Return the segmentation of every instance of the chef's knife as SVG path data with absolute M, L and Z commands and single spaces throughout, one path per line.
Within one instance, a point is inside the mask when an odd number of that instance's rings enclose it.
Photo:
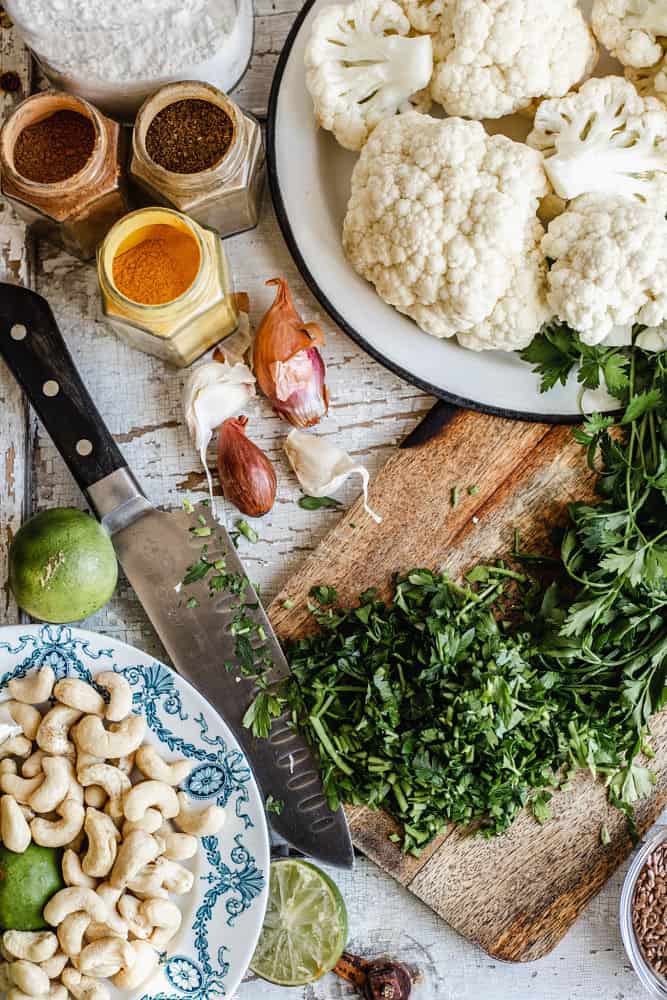
M 353 849 L 343 809 L 333 812 L 327 806 L 315 757 L 303 737 L 288 726 L 285 716 L 274 721 L 268 740 L 256 740 L 241 722 L 255 694 L 255 682 L 236 669 L 226 670 L 223 664 L 234 660 L 235 640 L 226 629 L 234 616 L 233 597 L 224 591 L 211 599 L 204 579 L 183 593 L 179 585 L 189 567 L 198 561 L 206 539 L 192 533 L 193 517 L 184 511 L 166 512 L 155 508 L 144 495 L 83 385 L 47 302 L 33 291 L 0 282 L 0 354 L 22 386 L 76 480 L 111 537 L 118 559 L 178 671 L 198 688 L 223 717 L 244 750 L 263 793 L 282 803 L 282 810 L 270 818 L 275 831 L 298 850 L 322 862 L 347 869 L 353 865 Z M 250 613 L 267 638 L 253 640 L 255 648 L 268 649 L 273 666 L 267 678 L 274 683 L 287 675 L 289 667 L 259 601 L 248 586 L 244 600 L 258 608 Z M 246 574 L 228 533 L 207 515 L 216 541 L 220 538 L 227 572 Z

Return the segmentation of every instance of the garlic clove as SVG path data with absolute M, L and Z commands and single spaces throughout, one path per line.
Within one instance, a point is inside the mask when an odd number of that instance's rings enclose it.
M 255 379 L 249 367 L 238 359 L 233 363 L 226 359 L 207 361 L 193 369 L 185 385 L 183 400 L 184 413 L 190 436 L 198 452 L 206 474 L 212 509 L 215 513 L 212 480 L 206 456 L 214 432 L 223 422 L 243 409 L 249 400 L 256 395 Z
M 287 437 L 284 448 L 290 463 L 305 493 L 310 496 L 321 497 L 333 494 L 339 490 L 350 475 L 356 474 L 361 476 L 364 500 L 364 508 L 378 525 L 383 519 L 371 509 L 368 502 L 369 473 L 365 466 L 356 464 L 347 453 L 324 438 L 295 429 Z

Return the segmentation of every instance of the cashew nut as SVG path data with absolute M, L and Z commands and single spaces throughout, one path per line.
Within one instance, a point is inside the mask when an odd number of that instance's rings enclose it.
M 12 795 L 5 794 L 0 799 L 0 838 L 7 848 L 16 853 L 25 853 L 31 841 L 31 831 L 19 805 Z
M 9 712 L 12 719 L 22 728 L 24 736 L 31 740 L 34 740 L 38 729 L 42 719 L 42 716 L 38 709 L 33 706 L 15 700 L 11 700 L 4 703 Z
M 123 757 L 135 751 L 141 744 L 145 733 L 146 721 L 141 715 L 130 715 L 121 722 L 115 723 L 106 731 L 101 720 L 98 716 L 88 715 L 81 720 L 74 731 L 73 736 L 79 750 L 102 757 L 106 759 Z
M 23 778 L 10 773 L 4 773 L 0 775 L 0 789 L 4 792 L 13 796 L 16 801 L 24 805 L 29 804 L 32 795 L 40 786 L 44 780 L 42 774 L 32 778 Z
M 202 810 L 193 809 L 186 793 L 178 792 L 179 811 L 175 819 L 175 823 L 183 832 L 197 837 L 212 836 L 220 832 L 225 822 L 226 816 L 225 811 L 217 805 L 212 805 Z
M 43 970 L 37 964 L 21 959 L 10 964 L 9 975 L 13 983 L 24 993 L 31 997 L 38 997 L 47 994 L 50 986 L 49 978 Z
M 130 685 L 123 676 L 113 671 L 106 671 L 97 675 L 95 679 L 98 686 L 103 688 L 109 692 L 110 696 L 105 715 L 107 720 L 113 722 L 119 722 L 123 720 L 130 714 L 132 707 L 132 693 Z
M 76 958 L 82 950 L 84 941 L 84 934 L 91 922 L 89 913 L 82 911 L 75 911 L 67 915 L 57 927 L 57 935 L 61 950 L 71 959 Z
M 107 906 L 107 916 L 104 922 L 96 922 L 91 924 L 86 932 L 86 940 L 91 941 L 105 937 L 116 936 L 126 939 L 129 931 L 129 926 L 126 920 L 122 917 L 117 908 L 117 904 L 123 895 L 123 889 L 114 887 L 110 883 L 106 882 L 98 886 L 97 893 Z
M 107 907 L 105 902 L 95 891 L 82 887 L 68 887 L 57 892 L 46 905 L 43 911 L 44 921 L 53 926 L 58 927 L 68 915 L 84 910 L 92 920 L 103 922 L 107 914 Z
M 29 825 L 33 840 L 40 846 L 52 847 L 65 847 L 81 832 L 85 817 L 85 810 L 82 804 L 68 797 L 55 810 L 61 819 L 53 821 L 37 816 Z
M 169 762 L 165 762 L 153 745 L 147 744 L 139 748 L 136 755 L 136 765 L 146 778 L 160 781 L 171 786 L 176 786 L 182 783 L 189 775 L 193 766 L 191 762 L 185 759 Z
M 82 975 L 98 978 L 108 978 L 114 976 L 123 969 L 131 969 L 135 962 L 136 956 L 133 948 L 127 941 L 115 936 L 98 940 L 87 945 L 82 951 L 78 961 L 78 966 Z
M 163 823 L 163 815 L 156 809 L 148 808 L 142 817 L 138 820 L 133 822 L 125 819 L 122 829 L 122 833 L 123 837 L 127 837 L 129 833 L 135 830 L 142 830 L 147 833 L 154 833 L 160 829 Z
M 63 704 L 86 714 L 103 715 L 105 710 L 105 703 L 103 697 L 89 684 L 79 678 L 67 677 L 57 682 L 54 688 L 53 695 Z
M 56 953 L 58 945 L 56 935 L 50 931 L 27 931 L 7 930 L 2 937 L 2 945 L 9 955 L 16 959 L 21 959 L 36 963 L 48 960 Z
M 162 952 L 179 931 L 182 921 L 182 914 L 177 905 L 167 900 L 160 898 L 150 898 L 143 901 L 141 905 L 141 913 L 155 928 L 149 939 L 149 943 Z
M 34 791 L 27 800 L 29 804 L 36 812 L 45 813 L 54 811 L 68 795 L 72 778 L 74 773 L 72 764 L 67 758 L 45 756 L 42 761 L 44 780 L 35 779 L 23 779 L 38 783 Z
M 78 748 L 77 759 L 77 771 L 82 769 L 90 765 L 103 762 L 103 758 L 99 756 L 85 752 Z
M 55 680 L 55 674 L 51 666 L 44 666 L 37 673 L 29 674 L 23 678 L 13 678 L 8 683 L 8 690 L 14 700 L 33 705 L 40 704 L 47 701 L 51 696 Z
M 148 864 L 133 878 L 126 884 L 129 890 L 144 897 L 151 897 L 164 898 L 165 891 L 177 894 L 184 894 L 189 892 L 194 882 L 194 876 L 192 872 L 177 863 L 163 857 L 158 857 L 155 861 Z
M 152 978 L 156 971 L 159 963 L 159 956 L 155 949 L 145 941 L 138 940 L 130 943 L 135 955 L 135 960 L 131 968 L 124 969 L 111 978 L 114 985 L 123 990 L 135 990 L 147 983 Z
M 24 758 L 29 756 L 32 750 L 32 742 L 23 735 L 11 737 L 0 744 L 0 759 L 11 757 L 15 757 Z
M 139 829 L 131 832 L 121 844 L 111 873 L 110 884 L 116 888 L 123 888 L 148 864 L 159 856 L 159 845 L 152 836 Z
M 51 983 L 47 993 L 40 995 L 40 1000 L 67 1000 L 68 996 L 67 990 L 60 984 L 56 983 Z M 25 993 L 16 986 L 8 991 L 6 1000 L 33 1000 L 33 997 Z
M 90 785 L 84 789 L 84 803 L 88 806 L 98 809 L 102 809 L 107 801 L 107 795 L 103 788 L 95 785 Z
M 93 786 L 98 786 L 102 788 L 108 797 L 108 801 L 106 805 L 106 810 L 113 819 L 120 819 L 123 815 L 124 797 L 132 787 L 130 779 L 118 768 L 106 763 L 97 763 L 78 769 L 78 780 L 84 787 Z
M 40 967 L 50 979 L 56 979 L 60 977 L 69 960 L 68 956 L 61 951 L 57 951 L 53 957 L 40 963 Z
M 160 811 L 165 819 L 171 818 L 177 815 L 179 811 L 179 803 L 176 793 L 172 787 L 161 781 L 147 780 L 131 787 L 124 797 L 124 809 L 125 817 L 133 823 L 143 817 L 147 809 L 154 807 Z
M 173 832 L 167 832 L 163 835 L 165 846 L 163 852 L 164 856 L 169 859 L 175 861 L 179 861 L 188 860 L 196 855 L 198 848 L 198 843 L 197 838 L 188 834 Z
M 6 993 L 12 986 L 12 982 L 9 975 L 9 961 L 4 961 L 0 963 L 0 993 Z
M 127 924 L 129 933 L 135 937 L 144 940 L 150 936 L 153 930 L 153 926 L 143 913 L 141 909 L 142 903 L 139 899 L 129 893 L 124 893 L 119 900 L 117 906 L 119 912 Z
M 9 774 L 18 774 L 18 765 L 13 759 L 9 758 L 4 759 L 0 760 L 0 775 Z
M 68 738 L 69 729 L 83 716 L 80 711 L 58 703 L 44 716 L 37 732 L 36 739 L 39 748 L 54 756 L 71 756 L 73 748 Z
M 117 845 L 120 839 L 120 834 L 112 818 L 105 813 L 89 807 L 85 812 L 84 829 L 88 839 L 88 848 L 82 862 L 82 869 L 85 874 L 97 878 L 105 878 L 113 867 L 117 853 Z
M 61 978 L 64 985 L 72 996 L 77 1000 L 109 1000 L 109 993 L 106 987 L 97 980 L 84 976 L 74 968 L 67 968 L 63 973 Z
M 44 751 L 40 749 L 38 749 L 29 756 L 22 764 L 21 771 L 23 777 L 30 778 L 35 777 L 42 772 L 42 761 L 46 755 Z

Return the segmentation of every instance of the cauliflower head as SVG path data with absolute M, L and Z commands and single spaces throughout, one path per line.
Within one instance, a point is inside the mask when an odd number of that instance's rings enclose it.
M 660 101 L 663 105 L 667 106 L 667 56 L 652 67 L 641 68 L 625 67 L 625 78 L 631 82 L 642 97 L 652 97 Z
M 637 323 L 652 327 L 660 325 L 667 317 L 667 222 L 650 207 L 619 197 L 585 195 L 573 202 L 566 211 L 551 223 L 542 243 L 542 252 L 553 262 L 548 275 L 548 302 L 554 315 L 579 333 L 583 342 L 592 345 L 600 343 L 611 333 L 614 327 Z
M 664 213 L 667 209 L 667 108 L 654 98 L 640 96 L 631 82 L 618 76 L 588 80 L 578 91 L 563 98 L 544 101 L 536 111 L 533 130 L 526 141 L 544 154 L 546 173 L 556 194 L 567 201 L 588 193 L 625 196 L 653 206 Z
M 340 144 L 350 150 L 360 150 L 373 129 L 382 119 L 395 114 L 412 95 L 429 85 L 433 64 L 431 36 L 407 37 L 411 25 L 401 7 L 392 0 L 356 0 L 348 4 L 333 4 L 322 9 L 315 19 L 305 53 L 306 85 L 311 95 L 319 125 L 333 134 Z
M 638 68 L 652 66 L 662 58 L 663 52 L 659 39 L 667 35 L 667 6 L 663 0 L 594 0 L 591 17 L 593 30 L 599 41 L 624 65 Z
M 439 120 L 413 112 L 382 121 L 363 148 L 352 177 L 351 194 L 343 229 L 343 247 L 348 258 L 359 274 L 374 284 L 381 298 L 415 321 L 426 332 L 441 338 L 456 336 L 462 345 L 477 350 L 493 349 L 514 350 L 525 347 L 548 317 L 546 298 L 546 262 L 538 247 L 545 231 L 535 216 L 539 201 L 548 189 L 539 153 L 503 136 L 488 136 L 481 124 L 454 118 Z
M 523 110 L 539 97 L 564 95 L 593 69 L 598 53 L 594 38 L 575 0 L 401 0 L 415 31 L 433 34 L 435 64 L 431 87 L 432 98 L 444 107 L 448 114 L 475 119 L 496 118 Z

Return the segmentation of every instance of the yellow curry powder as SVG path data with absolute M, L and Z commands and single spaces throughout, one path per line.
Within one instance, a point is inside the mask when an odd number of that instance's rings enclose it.
M 119 292 L 132 301 L 147 305 L 157 305 L 167 303 L 179 297 L 192 285 L 200 267 L 200 252 L 196 240 L 187 233 L 165 224 L 155 224 L 138 231 L 139 241 L 115 257 L 113 263 L 113 280 Z

